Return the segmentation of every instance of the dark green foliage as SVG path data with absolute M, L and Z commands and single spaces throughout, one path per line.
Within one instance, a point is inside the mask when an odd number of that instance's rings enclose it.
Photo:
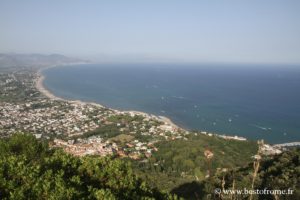
M 87 132 L 82 135 L 78 136 L 75 136 L 74 139 L 79 138 L 87 138 L 93 136 L 101 136 L 103 138 L 109 138 L 117 136 L 121 134 L 120 130 L 118 129 L 120 128 L 113 124 L 109 125 L 104 125 L 100 126 L 94 130 L 92 131 Z
M 204 151 L 208 149 L 213 152 L 214 156 L 211 162 L 211 168 L 212 174 L 216 172 L 218 168 L 233 168 L 237 166 L 243 166 L 248 164 L 252 157 L 257 151 L 257 146 L 255 142 L 247 141 L 226 140 L 216 137 L 211 137 L 201 134 L 196 136 L 192 133 L 188 138 L 188 140 L 183 140 L 165 141 L 157 143 L 158 151 L 153 153 L 152 157 L 148 159 L 148 162 L 144 163 L 135 162 L 134 167 L 140 172 L 139 174 L 147 180 L 150 184 L 169 191 L 177 187 L 188 182 L 204 180 L 205 177 L 209 168 L 209 164 L 204 155 Z
M 144 118 L 145 117 L 138 115 L 133 116 L 135 117 L 131 117 L 131 116 L 127 114 L 123 114 L 121 115 L 114 115 L 108 118 L 107 120 L 115 123 L 123 122 L 124 123 L 129 123 L 133 121 L 140 122 L 142 122 Z
M 171 193 L 177 194 L 177 195 L 186 199 L 193 199 L 197 200 L 200 199 L 204 199 L 205 195 L 206 195 L 203 187 L 206 186 L 201 182 L 195 181 L 191 181 L 193 182 L 185 183 L 179 186 L 172 189 Z
M 191 136 L 186 140 L 177 140 L 170 142 L 163 142 L 157 145 L 159 151 L 153 155 L 157 162 L 163 162 L 163 168 L 171 167 L 170 172 L 182 173 L 183 172 L 192 175 L 201 176 L 200 174 L 198 175 L 196 170 L 197 168 L 201 171 L 207 170 L 207 161 L 204 155 L 204 151 L 208 149 L 213 152 L 214 156 L 212 162 L 212 167 L 215 171 L 216 168 L 230 168 L 239 165 L 244 165 L 248 163 L 251 158 L 257 150 L 257 146 L 254 142 L 236 141 L 234 140 L 230 141 L 222 139 L 215 137 L 211 137 L 205 136 L 199 135 L 201 136 Z
M 288 189 L 293 190 L 293 195 L 278 195 L 279 199 L 300 199 L 300 190 L 299 192 L 300 184 L 300 149 L 295 149 L 293 150 L 287 151 L 280 155 L 278 155 L 273 158 L 266 158 L 261 161 L 257 179 L 255 180 L 254 189 L 262 190 L 266 189 L 271 190 L 283 190 L 287 191 Z M 243 188 L 251 189 L 251 185 L 253 170 L 253 166 L 251 162 L 248 166 L 242 168 L 238 168 L 225 173 L 220 173 L 215 176 L 210 180 L 205 181 L 205 188 L 208 189 L 204 192 L 208 194 L 214 194 L 213 189 L 218 188 L 222 188 L 221 185 L 223 177 L 224 175 L 225 185 L 225 189 L 230 189 L 234 180 L 235 184 L 235 188 L 238 189 L 245 189 Z M 254 199 L 266 200 L 267 199 L 275 199 L 274 195 L 268 194 L 270 195 L 256 195 Z M 247 199 L 250 195 L 244 195 L 243 198 Z M 240 195 L 239 198 L 242 198 Z
M 96 157 L 84 157 L 80 158 L 69 155 L 60 150 L 49 150 L 46 144 L 39 142 L 32 136 L 20 134 L 16 134 L 10 138 L 0 140 L 0 191 L 1 199 L 97 199 L 176 199 L 172 196 L 161 192 L 148 186 L 134 175 L 129 163 L 118 159 L 114 159 L 107 157 L 102 158 Z
M 0 158 L 4 158 L 8 156 L 22 156 L 26 157 L 26 159 L 30 161 L 34 160 L 37 161 L 51 152 L 48 148 L 48 146 L 46 143 L 37 141 L 34 136 L 25 134 L 17 134 L 9 138 L 4 139 L 0 139 Z
M 176 194 L 187 199 L 220 199 L 214 193 L 214 188 L 222 188 L 222 182 L 223 176 L 225 181 L 224 188 L 231 189 L 234 181 L 236 189 L 251 189 L 253 166 L 249 157 L 255 149 L 248 150 L 252 144 L 234 141 L 225 141 L 217 138 L 199 137 L 199 139 L 193 137 L 186 141 L 182 140 L 163 142 L 159 144 L 160 151 L 156 152 L 147 162 L 142 162 L 132 170 L 130 162 L 106 157 L 101 158 L 88 156 L 80 158 L 67 154 L 60 150 L 49 149 L 46 143 L 37 141 L 33 136 L 22 134 L 17 134 L 5 139 L 0 139 L 0 191 L 1 199 L 132 199 L 177 199 L 169 194 L 161 192 L 154 187 L 165 188 Z M 290 189 L 294 191 L 293 195 L 278 196 L 282 199 L 300 199 L 300 150 L 295 149 L 271 158 L 265 158 L 261 161 L 258 176 L 255 182 L 254 189 L 264 189 L 273 190 L 277 189 L 284 190 Z M 213 164 L 214 175 L 210 178 L 195 180 L 195 176 L 205 175 L 206 171 L 205 160 L 203 156 L 203 151 L 208 148 L 214 152 Z M 255 195 L 253 199 L 274 199 L 274 195 Z M 151 187 L 135 176 L 135 172 L 151 183 Z M 230 169 L 226 172 L 216 169 L 220 167 L 226 167 Z M 234 197 L 238 199 L 248 199 L 249 195 Z M 231 198 L 223 194 L 222 199 Z M 177 163 L 176 157 L 183 157 Z M 239 151 L 240 155 L 234 154 L 233 151 Z M 204 165 L 197 162 L 203 159 Z M 239 164 L 245 167 L 236 168 Z M 174 167 L 173 161 L 179 166 Z M 243 164 L 248 161 L 248 165 Z

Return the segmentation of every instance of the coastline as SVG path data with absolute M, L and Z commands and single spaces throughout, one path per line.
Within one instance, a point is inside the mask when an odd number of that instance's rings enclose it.
M 74 65 L 87 64 L 85 63 L 71 63 L 73 64 L 56 65 L 50 66 L 43 68 L 39 69 L 37 72 L 36 88 L 41 94 L 50 99 L 53 100 L 63 101 L 75 104 L 86 105 L 88 104 L 91 105 L 99 107 L 106 108 L 118 113 L 126 113 L 128 114 L 133 113 L 137 115 L 141 115 L 145 117 L 155 118 L 157 120 L 162 122 L 166 125 L 170 126 L 174 129 L 188 132 L 188 130 L 181 127 L 177 125 L 169 118 L 165 116 L 157 115 L 152 114 L 140 111 L 130 110 L 119 110 L 104 106 L 98 103 L 93 102 L 89 102 L 78 100 L 70 100 L 55 96 L 55 95 L 45 88 L 43 82 L 45 78 L 41 71 L 49 68 L 63 66 L 70 65 Z M 225 139 L 233 140 L 248 141 L 248 138 L 243 137 L 235 135 L 234 136 L 225 134 L 221 134 L 213 133 L 208 132 L 199 130 L 199 133 L 202 134 L 210 136 L 214 136 Z
M 37 90 L 43 95 L 48 98 L 52 100 L 60 100 L 67 101 L 54 95 L 48 90 L 44 87 L 43 82 L 45 78 L 41 73 L 39 70 L 37 73 L 37 78 L 36 83 L 35 85 Z
M 125 113 L 129 114 L 132 113 L 139 115 L 141 115 L 145 117 L 152 118 L 154 117 L 157 120 L 162 122 L 166 125 L 170 126 L 174 129 L 188 132 L 189 131 L 177 125 L 169 118 L 165 116 L 150 114 L 145 112 L 132 110 L 119 110 L 104 106 L 98 103 L 93 102 L 89 102 L 78 100 L 70 100 L 55 96 L 55 95 L 45 88 L 43 82 L 45 78 L 41 71 L 49 68 L 62 66 L 71 65 L 75 65 L 84 64 L 82 63 L 72 63 L 74 64 L 57 65 L 49 66 L 44 68 L 40 68 L 36 73 L 37 77 L 36 83 L 35 85 L 37 90 L 43 95 L 47 98 L 54 100 L 63 101 L 75 104 L 83 105 L 87 105 L 87 104 L 99 107 L 106 108 L 118 113 Z M 243 137 L 227 135 L 223 134 L 209 133 L 208 132 L 199 130 L 200 134 L 204 134 L 204 135 L 220 137 L 220 138 L 232 140 L 240 140 L 247 141 L 248 139 Z
M 148 116 L 153 116 L 158 120 L 164 122 L 164 123 L 169 125 L 176 129 L 180 129 L 181 130 L 186 131 L 186 130 L 180 127 L 173 122 L 170 118 L 163 116 L 158 116 L 151 114 L 139 111 L 130 110 L 122 111 L 107 107 L 102 105 L 98 103 L 92 102 L 87 102 L 79 100 L 70 100 L 64 99 L 60 97 L 55 96 L 55 95 L 45 88 L 44 83 L 45 77 L 42 73 L 42 69 L 43 70 L 54 67 L 58 67 L 58 65 L 53 65 L 55 66 L 51 66 L 44 68 L 39 69 L 36 74 L 36 82 L 35 86 L 38 91 L 47 98 L 52 99 L 50 100 L 62 101 L 84 105 L 89 104 L 94 106 L 106 108 L 114 111 L 117 112 L 133 113 L 139 115 Z M 83 64 L 81 63 L 76 63 L 79 64 Z M 59 65 L 62 66 L 64 65 Z
M 45 77 L 42 73 L 42 69 L 43 70 L 56 67 L 65 66 L 69 66 L 85 64 L 89 64 L 91 63 L 86 63 L 82 62 L 84 63 L 71 63 L 67 64 L 53 65 L 46 67 L 40 68 L 36 73 L 36 82 L 35 86 L 38 91 L 43 95 L 48 98 L 52 100 L 64 101 L 66 102 L 85 105 L 86 104 L 90 104 L 99 107 L 106 107 L 102 105 L 101 104 L 92 102 L 86 102 L 79 100 L 70 100 L 66 99 L 56 96 L 48 90 L 46 88 L 44 85 L 44 81 Z

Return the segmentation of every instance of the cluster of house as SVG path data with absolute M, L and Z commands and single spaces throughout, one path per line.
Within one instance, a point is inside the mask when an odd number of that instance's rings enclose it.
M 223 135 L 225 134 L 222 135 L 208 132 L 204 131 L 202 131 L 199 133 L 212 137 L 210 136 L 214 136 L 222 138 L 228 140 L 233 140 L 244 141 L 248 140 L 246 138 L 238 136 L 234 135 L 236 136 Z
M 36 75 L 30 71 L 26 70 L 16 70 L 18 71 L 14 71 L 7 73 L 0 73 L 0 96 L 5 97 L 18 97 L 25 93 L 30 97 L 32 97 L 39 93 L 37 92 L 35 88 L 35 79 Z
M 76 156 L 95 155 L 104 156 L 113 154 L 122 157 L 128 157 L 135 160 L 143 158 L 147 158 L 151 157 L 153 152 L 158 151 L 158 148 L 155 147 L 154 143 L 150 142 L 143 142 L 136 140 L 129 142 L 124 146 L 121 146 L 116 143 L 112 142 L 109 140 L 95 141 L 91 141 L 89 137 L 88 139 L 84 139 L 78 140 L 74 143 L 73 139 L 67 141 L 59 139 L 54 139 L 52 147 L 58 147 L 63 148 L 65 152 L 69 153 Z
M 130 127 L 134 128 L 132 129 L 134 130 L 129 133 L 135 134 L 139 131 L 141 131 L 141 135 L 144 136 L 158 136 L 167 140 L 171 140 L 185 138 L 184 135 L 189 134 L 189 132 L 182 129 L 173 124 L 161 117 L 141 112 L 133 111 L 120 111 L 114 110 L 115 114 L 118 115 L 128 115 L 131 117 L 140 116 L 144 119 L 140 122 L 136 121 L 133 121 L 129 124 L 125 124 L 125 128 L 123 128 L 120 128 L 120 131 L 128 130 L 126 128 Z M 117 126 L 121 125 L 121 123 L 117 123 Z
M 261 147 L 261 153 L 264 155 L 274 155 L 281 154 L 282 152 L 282 148 L 275 146 L 277 145 L 263 144 Z
M 104 156 L 113 154 L 113 152 L 117 152 L 118 150 L 116 143 L 110 144 L 107 142 L 103 142 L 101 138 L 99 137 L 90 137 L 92 138 L 85 139 L 81 139 L 80 142 L 74 143 L 74 140 L 70 140 L 66 141 L 59 139 L 54 139 L 52 144 L 51 142 L 51 147 L 58 147 L 63 148 L 65 152 L 69 153 L 76 156 L 95 155 Z
M 94 138 L 80 139 L 80 136 L 87 132 L 92 131 L 103 125 L 115 125 L 121 132 L 135 136 L 140 133 L 143 136 L 153 136 L 150 138 L 156 138 L 170 140 L 183 138 L 184 134 L 177 128 L 163 121 L 158 117 L 144 113 L 140 113 L 132 111 L 125 112 L 107 109 L 91 104 L 75 102 L 55 101 L 48 99 L 41 99 L 37 101 L 16 104 L 10 103 L 0 103 L 0 134 L 5 135 L 12 134 L 19 131 L 33 133 L 38 138 L 50 138 L 50 136 L 59 137 L 66 135 L 62 138 L 70 138 L 73 136 L 79 136 L 76 141 L 67 139 L 63 140 L 54 138 L 53 147 L 61 147 L 67 152 L 77 156 L 92 155 L 108 155 L 113 153 L 123 157 L 125 156 L 134 159 L 138 159 L 142 157 L 150 157 L 153 151 L 158 151 L 153 142 L 134 140 L 127 142 L 125 146 L 102 139 L 98 137 Z M 135 120 L 127 122 L 121 118 L 127 115 L 134 118 L 137 115 L 142 116 L 141 120 Z M 115 116 L 121 116 L 117 122 L 113 122 L 108 119 Z
M 147 158 L 151 157 L 151 156 L 154 151 L 158 151 L 158 147 L 157 149 L 154 144 L 156 142 L 142 142 L 138 140 L 134 140 L 129 143 L 127 143 L 125 148 L 123 148 L 123 149 L 127 156 L 133 159 L 139 159 L 143 157 Z
M 10 83 L 17 82 L 17 80 L 14 74 L 15 73 L 10 73 L 8 74 L 0 74 L 0 84 L 1 90 L 3 94 L 1 95 L 9 95 L 6 92 L 15 88 L 17 86 L 12 86 L 12 84 Z
M 154 151 L 158 151 L 154 144 L 162 139 L 170 140 L 173 139 L 178 139 L 183 137 L 181 132 L 177 128 L 170 125 L 166 122 L 162 122 L 157 125 L 153 125 L 154 121 L 159 119 L 157 117 L 146 114 L 131 112 L 115 111 L 114 116 L 123 116 L 128 115 L 132 117 L 139 115 L 143 117 L 141 121 L 121 122 L 124 120 L 120 120 L 120 122 L 114 123 L 108 120 L 105 121 L 104 124 L 114 125 L 119 128 L 120 132 L 124 133 L 123 135 L 129 136 L 131 139 L 124 144 L 119 142 L 115 142 L 110 138 L 105 140 L 99 136 L 93 136 L 86 139 L 79 138 L 75 140 L 67 140 L 55 139 L 53 147 L 59 147 L 63 148 L 67 152 L 76 156 L 93 155 L 100 155 L 102 156 L 112 154 L 117 155 L 121 157 L 128 157 L 132 159 L 136 159 L 147 158 L 151 156 Z M 134 137 L 140 134 L 143 136 L 147 135 L 151 135 L 151 141 L 140 141 Z
M 67 140 L 67 141 L 59 139 L 55 139 L 50 143 L 51 147 L 55 147 L 62 148 L 66 152 L 76 156 L 95 155 L 104 156 L 113 154 L 122 157 L 128 157 L 134 159 L 139 159 L 142 157 L 150 157 L 153 151 L 157 151 L 158 150 L 153 143 L 140 142 L 139 140 L 135 140 L 129 143 L 127 143 L 125 147 L 121 147 L 115 143 L 108 140 L 104 140 L 99 136 L 93 136 L 86 139 Z
M 7 103 L 0 103 L 0 134 L 10 134 L 19 131 L 30 132 L 40 137 L 39 134 L 50 135 L 71 135 L 82 134 L 98 127 L 97 123 L 105 116 L 109 115 L 111 111 L 104 111 L 100 109 L 94 107 L 96 106 L 76 103 L 60 102 L 45 99 L 41 100 L 19 104 Z M 93 113 L 93 115 L 89 114 Z

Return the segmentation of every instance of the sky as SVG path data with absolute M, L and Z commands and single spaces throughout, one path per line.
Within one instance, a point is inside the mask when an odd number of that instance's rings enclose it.
M 98 60 L 111 60 L 126 61 L 130 60 L 149 61 L 188 62 L 261 63 L 293 63 L 300 64 L 300 0 L 294 0 L 146 0 L 28 0 L 24 1 L 16 0 L 0 0 L 0 53 L 37 53 L 50 54 L 55 53 Z

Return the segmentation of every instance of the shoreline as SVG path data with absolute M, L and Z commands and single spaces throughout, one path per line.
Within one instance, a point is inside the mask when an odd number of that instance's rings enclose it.
M 44 81 L 45 77 L 42 73 L 42 69 L 43 70 L 54 67 L 59 67 L 56 65 L 54 66 L 50 66 L 45 68 L 39 69 L 36 73 L 36 82 L 35 86 L 38 91 L 47 98 L 51 99 L 52 100 L 63 101 L 71 103 L 86 104 L 90 104 L 99 107 L 106 107 L 102 105 L 97 103 L 91 102 L 86 102 L 79 100 L 70 100 L 66 99 L 56 96 L 48 90 L 46 88 L 44 85 Z M 80 64 L 82 64 L 81 62 Z
M 53 65 L 55 66 L 51 66 L 39 69 L 36 73 L 36 82 L 35 86 L 38 91 L 47 98 L 51 99 L 49 100 L 63 101 L 71 103 L 76 103 L 84 105 L 88 104 L 99 107 L 106 108 L 112 110 L 116 112 L 134 113 L 134 114 L 146 116 L 150 117 L 153 116 L 158 120 L 164 122 L 164 123 L 169 125 L 176 129 L 181 129 L 179 130 L 188 131 L 184 129 L 175 124 L 171 119 L 165 116 L 159 116 L 140 111 L 130 110 L 123 110 L 125 111 L 115 109 L 105 106 L 102 105 L 98 103 L 93 102 L 89 102 L 78 100 L 70 100 L 66 99 L 56 96 L 48 90 L 45 88 L 44 83 L 45 77 L 42 73 L 42 70 L 48 69 L 49 68 L 62 66 L 64 65 Z M 77 63 L 80 64 L 84 64 L 82 63 Z
M 54 100 L 67 102 L 75 104 L 87 105 L 87 104 L 99 107 L 106 108 L 115 112 L 121 113 L 125 113 L 129 114 L 132 113 L 146 117 L 154 118 L 162 122 L 166 124 L 164 125 L 168 125 L 178 130 L 190 132 L 190 130 L 185 128 L 183 128 L 176 124 L 169 118 L 165 116 L 162 116 L 148 113 L 140 111 L 130 110 L 119 110 L 111 108 L 107 106 L 104 106 L 98 103 L 79 100 L 71 100 L 65 99 L 61 97 L 56 96 L 48 90 L 46 88 L 44 85 L 45 76 L 42 73 L 43 70 L 50 68 L 64 66 L 68 66 L 86 64 L 92 64 L 90 63 L 69 63 L 71 64 L 66 64 L 54 65 L 40 68 L 35 71 L 36 76 L 35 79 L 35 88 L 45 97 L 51 100 Z M 249 138 L 244 137 L 237 134 L 232 134 L 216 133 L 208 131 L 198 130 L 197 131 L 198 133 L 210 136 L 214 136 L 222 138 L 228 140 L 242 140 L 249 141 L 249 139 Z M 265 144 L 273 144 L 268 142 Z M 256 139 L 255 140 L 251 139 L 250 140 L 251 141 L 255 141 Z
M 44 75 L 40 74 L 42 73 L 38 71 L 37 74 L 37 78 L 35 86 L 38 91 L 43 95 L 48 98 L 52 100 L 61 100 L 65 101 L 65 100 L 54 95 L 48 90 L 44 87 L 43 82 L 45 78 Z
M 82 105 L 86 105 L 88 104 L 93 105 L 99 107 L 106 108 L 115 112 L 120 113 L 132 113 L 146 117 L 153 117 L 167 125 L 168 125 L 178 130 L 189 132 L 190 131 L 184 128 L 183 128 L 176 124 L 169 118 L 165 116 L 157 115 L 152 114 L 140 111 L 130 110 L 119 110 L 105 106 L 95 102 L 90 102 L 79 100 L 70 100 L 55 96 L 55 95 L 45 88 L 43 82 L 45 78 L 46 77 L 42 74 L 42 70 L 43 70 L 54 67 L 73 65 L 88 64 L 86 63 L 72 63 L 74 64 L 69 64 L 55 65 L 42 68 L 41 68 L 36 72 L 37 78 L 36 83 L 35 85 L 37 90 L 43 95 L 48 98 L 52 100 L 63 101 Z M 202 134 L 210 136 L 214 136 L 225 139 L 233 140 L 248 141 L 248 138 L 236 135 L 231 135 L 214 133 L 201 130 L 198 130 L 199 134 Z
M 178 130 L 189 132 L 188 130 L 181 127 L 177 125 L 169 118 L 165 116 L 157 115 L 152 114 L 140 111 L 130 110 L 119 110 L 108 107 L 95 102 L 89 102 L 78 100 L 70 100 L 55 96 L 55 95 L 45 88 L 43 82 L 45 78 L 41 71 L 49 68 L 62 66 L 71 65 L 76 65 L 85 64 L 83 63 L 72 63 L 74 64 L 56 65 L 50 66 L 42 68 L 41 68 L 36 72 L 37 78 L 35 86 L 38 91 L 43 95 L 48 98 L 52 100 L 62 101 L 83 105 L 89 104 L 92 105 L 99 107 L 106 108 L 118 113 L 132 113 L 146 117 L 153 117 L 167 125 L 168 125 Z M 241 140 L 248 141 L 248 138 L 246 138 L 239 136 L 235 135 L 235 136 L 224 134 L 210 133 L 205 131 L 199 130 L 198 130 L 200 134 L 204 134 L 204 135 L 220 137 L 221 138 L 226 139 Z

